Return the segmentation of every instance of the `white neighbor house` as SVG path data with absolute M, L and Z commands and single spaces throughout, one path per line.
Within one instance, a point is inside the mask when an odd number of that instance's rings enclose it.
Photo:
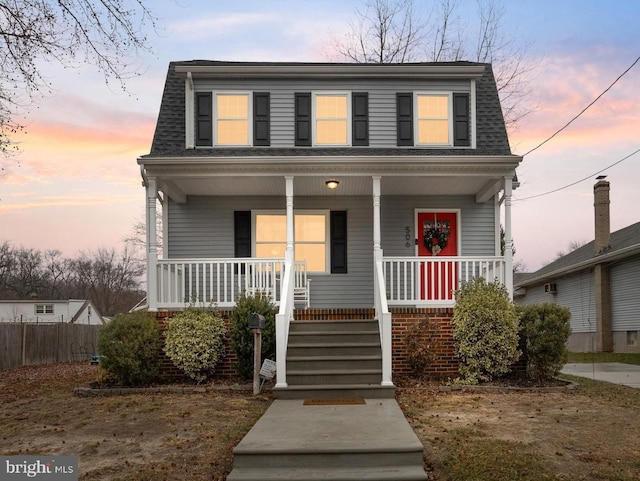
M 105 322 L 100 312 L 90 300 L 71 299 L 67 300 L 49 300 L 36 299 L 32 300 L 0 300 L 0 322 L 33 323 L 57 323 L 62 322 L 66 323 L 90 325 L 101 325 Z
M 491 65 L 467 62 L 404 64 L 333 64 L 197 61 L 170 63 L 150 153 L 138 159 L 146 191 L 147 213 L 148 311 L 179 311 L 192 300 L 231 309 L 241 291 L 268 290 L 279 310 L 276 321 L 277 353 L 277 391 L 294 384 L 294 375 L 287 377 L 288 364 L 301 360 L 290 347 L 290 328 L 299 328 L 297 321 L 355 319 L 357 313 L 376 322 L 374 329 L 381 345 L 381 372 L 377 384 L 392 387 L 392 372 L 401 367 L 394 342 L 401 323 L 433 313 L 450 318 L 455 302 L 453 294 L 460 282 L 478 276 L 501 280 L 512 293 L 511 200 L 516 168 L 523 158 L 511 153 Z M 162 203 L 163 251 L 159 256 L 155 229 L 157 198 Z M 295 308 L 295 293 L 310 289 L 307 309 Z M 500 218 L 504 219 L 506 255 L 500 253 Z M 327 349 L 322 361 L 340 362 L 342 356 Z M 306 272 L 310 284 L 295 272 Z

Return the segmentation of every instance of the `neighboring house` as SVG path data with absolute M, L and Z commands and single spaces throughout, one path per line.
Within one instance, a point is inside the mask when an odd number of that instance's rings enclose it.
M 0 322 L 35 323 L 57 323 L 61 322 L 77 324 L 92 325 L 103 325 L 104 321 L 99 311 L 91 300 L 79 300 L 75 299 L 63 300 L 49 300 L 33 299 L 31 300 L 4 300 L 0 301 Z
M 500 279 L 512 293 L 511 200 L 516 168 L 522 158 L 511 153 L 491 65 L 467 62 L 404 64 L 337 64 L 188 61 L 170 63 L 150 154 L 138 158 L 146 191 L 148 240 L 148 310 L 177 311 L 194 302 L 230 309 L 242 291 L 268 290 L 279 309 L 277 320 L 278 366 L 276 387 L 287 387 L 287 346 L 291 321 L 368 317 L 378 320 L 382 354 L 382 385 L 392 385 L 390 372 L 404 369 L 398 341 L 408 322 L 435 315 L 449 322 L 454 304 L 453 293 L 461 281 L 477 276 Z M 155 241 L 156 198 L 162 203 L 163 233 L 162 259 Z M 506 256 L 500 253 L 500 216 L 505 220 Z M 451 352 L 441 371 L 455 373 Z
M 520 304 L 552 302 L 568 307 L 571 312 L 571 335 L 568 342 L 569 350 L 577 352 L 640 352 L 640 222 L 610 233 L 609 206 L 609 182 L 600 179 L 594 186 L 595 228 L 595 240 L 558 259 L 537 271 L 516 279 L 514 300 Z

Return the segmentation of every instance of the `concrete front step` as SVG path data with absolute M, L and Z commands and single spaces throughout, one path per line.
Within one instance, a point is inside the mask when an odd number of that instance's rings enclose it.
M 289 385 L 285 388 L 273 388 L 272 393 L 274 398 L 286 400 L 319 399 L 352 399 L 356 398 L 379 399 L 395 399 L 395 386 L 383 386 L 379 384 L 325 384 L 303 385 Z
M 381 350 L 380 341 L 371 343 L 357 342 L 331 343 L 303 343 L 289 344 L 287 348 L 287 359 L 292 357 L 311 356 L 342 356 L 351 355 L 358 356 L 381 355 Z
M 310 384 L 312 385 L 334 383 L 332 384 L 380 384 L 382 380 L 381 369 L 358 369 L 318 370 L 304 369 L 299 371 L 293 370 L 287 370 L 287 383 L 290 385 L 303 385 Z
M 227 478 L 228 481 L 312 481 L 318 480 L 347 481 L 423 481 L 427 479 L 424 469 L 419 466 L 378 466 L 374 467 L 324 468 L 234 468 Z
M 289 345 L 304 344 L 314 344 L 339 343 L 343 344 L 362 343 L 372 343 L 379 342 L 380 336 L 378 332 L 364 331 L 348 331 L 342 330 L 330 331 L 304 331 L 300 332 L 294 331 L 290 332 L 289 339 Z
M 312 370 L 359 369 L 376 369 L 381 372 L 382 366 L 382 356 L 379 354 L 375 355 L 356 355 L 328 356 L 324 355 L 289 357 L 287 359 L 287 366 L 288 370 L 295 371 L 303 368 Z
M 327 330 L 331 331 L 342 330 L 347 331 L 356 330 L 361 331 L 365 330 L 371 332 L 379 332 L 378 321 L 369 319 L 356 319 L 354 320 L 317 320 L 301 321 L 295 320 L 290 323 L 290 329 L 296 332 L 318 331 Z
M 305 405 L 302 400 L 275 400 L 266 412 L 234 450 L 234 468 L 227 479 L 231 481 L 258 481 L 285 480 L 314 481 L 318 480 L 425 481 L 427 478 L 423 468 L 423 447 L 402 413 L 396 401 L 392 399 L 366 399 L 363 405 L 343 405 L 330 403 L 323 405 Z

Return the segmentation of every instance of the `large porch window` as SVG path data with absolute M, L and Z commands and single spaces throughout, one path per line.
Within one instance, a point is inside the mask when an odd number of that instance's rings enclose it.
M 328 272 L 329 230 L 329 211 L 309 211 L 294 213 L 295 251 L 295 261 L 307 261 L 307 271 L 312 272 Z M 254 243 L 255 258 L 263 258 L 284 257 L 286 246 L 286 214 L 278 212 L 264 212 L 256 211 L 254 215 L 255 236 Z

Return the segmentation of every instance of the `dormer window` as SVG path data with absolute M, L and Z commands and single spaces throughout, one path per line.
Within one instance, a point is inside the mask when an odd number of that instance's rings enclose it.
M 469 93 L 441 92 L 408 92 L 406 93 L 398 93 L 396 97 L 397 117 L 397 146 L 448 147 L 471 147 L 471 119 Z
M 417 94 L 415 98 L 416 105 L 417 133 L 417 145 L 450 145 L 450 142 L 452 126 L 449 120 L 451 116 L 451 94 Z
M 350 117 L 349 100 L 349 94 L 345 93 L 314 93 L 315 140 L 314 144 L 320 146 L 350 145 L 351 140 L 350 136 L 349 121 Z
M 222 91 L 218 92 L 195 92 L 195 147 L 207 147 L 218 146 L 222 147 L 233 146 L 270 146 L 270 94 L 266 92 L 239 92 Z
M 249 123 L 250 115 L 250 109 L 249 94 L 243 93 L 217 93 L 215 97 L 215 144 L 222 146 L 249 145 L 250 133 Z

